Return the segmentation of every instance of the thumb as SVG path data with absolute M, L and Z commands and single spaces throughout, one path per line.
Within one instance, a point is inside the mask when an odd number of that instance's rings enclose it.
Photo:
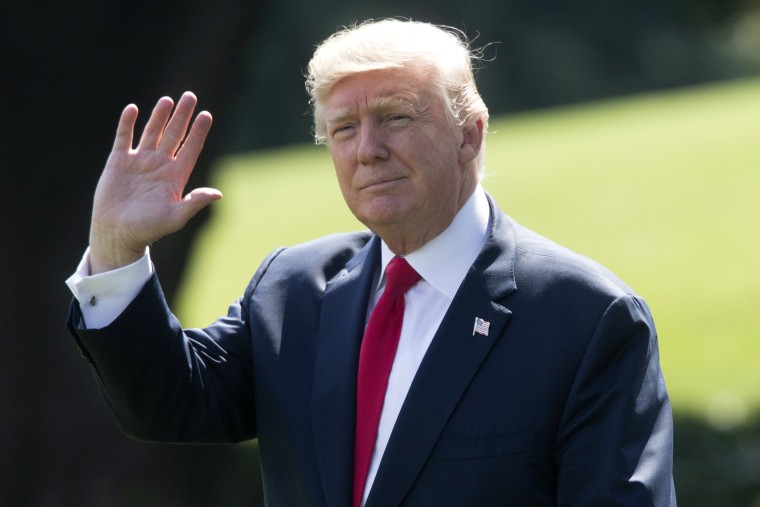
M 222 198 L 222 193 L 218 189 L 203 187 L 194 189 L 185 196 L 182 201 L 183 215 L 185 215 L 185 219 L 188 220 L 209 204 Z

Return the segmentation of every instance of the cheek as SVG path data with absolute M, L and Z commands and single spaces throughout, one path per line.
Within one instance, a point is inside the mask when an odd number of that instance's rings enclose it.
M 338 182 L 342 190 L 350 185 L 351 179 L 354 173 L 350 160 L 344 152 L 335 148 L 331 148 L 330 152 L 334 168 Z
M 354 214 L 356 213 L 356 208 L 360 197 L 358 192 L 353 187 L 353 179 L 355 174 L 355 170 L 352 166 L 334 161 L 335 167 L 335 172 L 338 185 L 345 203 Z
M 456 152 L 453 150 L 446 149 L 439 146 L 435 148 L 428 150 L 425 157 L 420 159 L 420 166 L 425 173 L 424 178 L 426 182 L 426 186 L 435 192 L 440 192 L 444 193 L 449 187 L 456 186 L 461 176 Z

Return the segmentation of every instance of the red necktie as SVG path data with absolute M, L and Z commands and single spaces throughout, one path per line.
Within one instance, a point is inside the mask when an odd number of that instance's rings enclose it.
M 405 303 L 404 294 L 421 279 L 420 275 L 402 258 L 394 257 L 386 268 L 386 283 L 384 291 L 372 312 L 364 334 L 360 352 L 357 386 L 357 403 L 355 445 L 353 487 L 353 506 L 358 507 L 361 503 L 378 428 L 389 376 L 396 352 L 402 327 Z

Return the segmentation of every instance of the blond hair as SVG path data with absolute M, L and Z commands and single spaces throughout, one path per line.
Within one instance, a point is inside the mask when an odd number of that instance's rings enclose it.
M 326 142 L 326 128 L 323 115 L 323 102 L 335 84 L 346 76 L 369 71 L 408 68 L 430 70 L 433 74 L 433 82 L 438 85 L 440 95 L 447 107 L 449 119 L 453 125 L 465 126 L 480 118 L 485 133 L 488 126 L 488 110 L 476 87 L 472 65 L 482 59 L 480 53 L 472 50 L 464 33 L 453 28 L 408 20 L 385 19 L 377 21 L 372 20 L 339 30 L 319 45 L 308 65 L 306 87 L 313 109 L 315 142 L 321 144 Z M 482 173 L 484 147 L 482 145 L 478 165 Z

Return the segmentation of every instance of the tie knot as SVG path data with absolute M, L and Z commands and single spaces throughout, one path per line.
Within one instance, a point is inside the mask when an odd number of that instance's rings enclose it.
M 386 271 L 386 285 L 384 291 L 396 296 L 402 296 L 422 278 L 409 264 L 404 258 L 398 257 L 394 257 L 387 266 Z

